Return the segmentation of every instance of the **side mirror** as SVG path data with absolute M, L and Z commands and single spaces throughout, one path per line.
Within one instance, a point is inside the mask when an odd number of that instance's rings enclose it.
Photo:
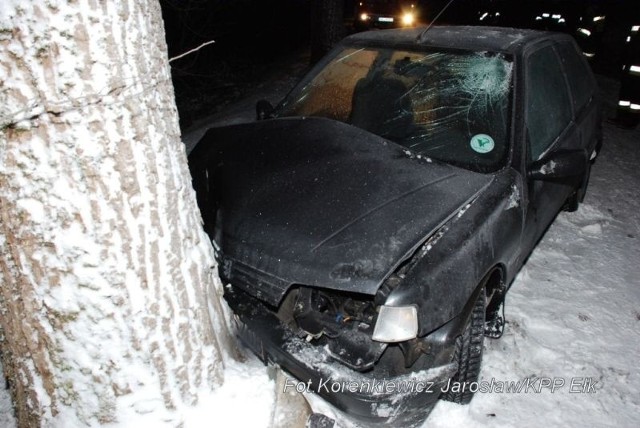
M 533 180 L 550 181 L 571 184 L 580 182 L 583 178 L 586 170 L 588 160 L 585 150 L 562 150 L 553 152 L 530 165 L 528 172 L 528 177 Z
M 269 101 L 263 99 L 258 101 L 256 105 L 256 120 L 264 120 L 273 117 L 274 108 Z

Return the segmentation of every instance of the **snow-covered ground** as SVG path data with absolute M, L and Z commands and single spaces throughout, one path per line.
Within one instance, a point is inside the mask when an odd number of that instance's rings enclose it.
M 640 196 L 640 130 L 625 131 L 605 123 L 605 143 L 601 154 L 593 168 L 591 181 L 585 202 L 576 213 L 560 213 L 514 282 L 507 298 L 506 315 L 508 323 L 504 336 L 497 340 L 487 340 L 481 377 L 486 382 L 515 382 L 528 379 L 529 385 L 520 392 L 479 392 L 467 407 L 441 401 L 425 423 L 424 427 L 498 427 L 571 426 L 640 427 L 640 372 L 637 368 L 640 357 Z M 270 407 L 274 403 L 273 382 L 260 365 L 253 362 L 246 366 L 234 366 L 223 388 L 204 403 L 202 417 L 217 421 L 212 426 L 267 427 L 274 419 Z M 275 101 L 286 91 L 288 85 L 276 84 L 273 91 L 266 91 L 231 108 L 233 115 L 208 118 L 209 122 L 226 123 L 252 119 L 254 100 L 263 96 Z M 8 394 L 0 387 L 0 427 L 14 427 Z M 615 83 L 602 79 L 610 116 L 615 102 Z M 538 387 L 545 382 L 555 382 L 556 391 Z M 196 139 L 192 133 L 184 137 L 186 142 Z M 202 419 L 193 414 L 194 425 Z M 247 411 L 238 412 L 237 402 Z M 203 123 L 194 132 L 202 134 Z
M 16 424 L 13 415 L 12 405 L 10 396 L 8 392 L 5 388 L 5 383 L 3 378 L 0 378 L 0 427 L 5 428 L 15 428 Z M 3 373 L 3 368 L 0 362 L 0 373 Z

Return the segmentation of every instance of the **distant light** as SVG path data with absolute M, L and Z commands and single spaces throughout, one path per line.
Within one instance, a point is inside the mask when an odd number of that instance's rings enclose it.
M 547 18 L 551 17 L 550 16 L 550 14 L 548 13 L 544 13 L 543 12 L 542 17 Z
M 542 17 L 540 16 L 536 16 L 535 20 L 537 21 L 542 20 Z
M 562 15 L 558 14 L 553 14 L 552 17 L 554 19 L 558 19 L 562 18 Z
M 583 28 L 579 28 L 578 31 L 579 32 L 587 36 L 590 36 L 592 32 L 587 29 Z
M 619 101 L 618 105 L 622 107 L 627 107 L 631 105 L 630 101 L 621 101 L 623 100 Z
M 413 4 L 411 4 L 411 8 L 415 8 L 415 5 Z
M 500 15 L 500 12 L 496 12 L 495 15 L 497 17 L 501 16 Z
M 640 110 L 640 104 L 632 104 L 631 103 L 630 108 L 633 110 Z
M 415 19 L 413 13 L 405 13 L 402 18 L 402 21 L 404 25 L 409 26 L 413 24 Z
M 631 31 L 634 32 L 638 32 L 640 30 L 640 26 L 633 26 Z
M 593 18 L 593 22 L 597 22 L 605 19 L 607 17 L 603 16 L 597 16 Z
M 629 35 L 626 40 L 626 42 L 630 42 L 631 41 L 631 37 Z
M 485 12 L 480 18 L 480 21 L 484 20 L 489 14 L 487 13 L 489 12 Z
M 634 74 L 640 74 L 640 66 L 636 65 L 632 65 L 630 68 L 630 72 Z
M 363 21 L 365 21 L 369 19 L 369 16 L 365 13 L 363 13 L 360 15 L 360 19 Z
M 558 23 L 564 23 L 567 21 L 563 18 L 560 18 L 558 21 Z
M 589 58 L 591 58 L 595 56 L 595 53 L 593 53 L 583 52 L 583 55 Z
M 362 6 L 364 4 L 361 2 L 360 1 L 359 6 Z

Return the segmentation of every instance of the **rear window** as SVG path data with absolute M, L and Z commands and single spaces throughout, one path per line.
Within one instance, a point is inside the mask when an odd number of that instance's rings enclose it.
M 318 116 L 338 120 L 359 127 L 404 146 L 417 153 L 470 169 L 481 171 L 495 170 L 503 164 L 508 148 L 508 135 L 512 61 L 503 55 L 484 52 L 450 51 L 417 52 L 382 48 L 364 48 L 348 47 L 338 52 L 322 67 L 311 73 L 279 106 L 278 116 Z

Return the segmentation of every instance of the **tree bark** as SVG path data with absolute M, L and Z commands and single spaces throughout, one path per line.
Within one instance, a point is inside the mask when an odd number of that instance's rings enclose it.
M 344 0 L 314 0 L 311 12 L 311 63 L 314 64 L 330 51 L 344 36 Z
M 0 12 L 0 342 L 5 375 L 9 378 L 20 427 L 94 425 L 143 418 L 179 425 L 181 409 L 197 402 L 200 391 L 211 390 L 223 380 L 224 350 L 230 347 L 211 246 L 202 228 L 180 137 L 160 10 L 157 0 L 98 1 L 94 0 L 31 2 L 4 0 Z

